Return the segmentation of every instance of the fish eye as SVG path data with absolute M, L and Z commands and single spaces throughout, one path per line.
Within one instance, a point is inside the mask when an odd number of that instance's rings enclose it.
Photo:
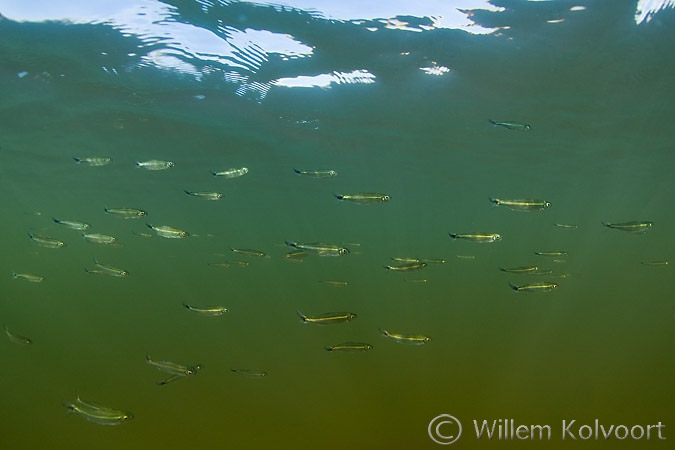
M 390 200 L 390 196 L 386 195 L 385 195 L 381 197 L 381 199 L 384 203 L 385 202 Z
M 245 167 L 241 169 L 241 173 L 244 174 L 248 173 L 248 169 Z
M 337 174 L 337 172 L 333 170 L 330 170 L 329 173 L 329 175 L 334 176 L 338 175 Z

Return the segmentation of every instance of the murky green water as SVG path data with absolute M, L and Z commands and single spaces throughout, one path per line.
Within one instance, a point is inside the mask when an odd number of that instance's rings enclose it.
M 505 13 L 476 13 L 475 20 L 486 27 L 512 27 L 482 37 L 457 30 L 408 31 L 383 29 L 373 32 L 358 24 L 310 18 L 305 13 L 239 3 L 202 10 L 190 2 L 178 2 L 175 18 L 215 32 L 219 25 L 287 33 L 315 49 L 312 57 L 286 60 L 270 51 L 260 70 L 238 72 L 267 87 L 253 94 L 201 64 L 202 78 L 151 67 L 127 53 L 145 54 L 162 43 L 142 45 L 113 26 L 0 20 L 0 163 L 1 197 L 0 320 L 13 332 L 31 338 L 31 346 L 2 340 L 0 447 L 10 449 L 352 448 L 357 449 L 437 448 L 426 431 L 431 419 L 446 412 L 460 419 L 465 429 L 456 448 L 667 448 L 675 425 L 672 346 L 675 341 L 673 172 L 673 14 L 671 9 L 636 27 L 632 2 L 590 3 L 585 11 L 569 12 L 570 2 L 501 2 Z M 664 425 L 665 439 L 562 440 L 562 419 L 582 424 Z M 498 419 L 552 426 L 551 441 L 477 439 L 471 422 Z M 112 428 L 88 422 L 63 407 L 77 396 L 134 413 L 133 420 Z M 273 84 L 279 78 L 364 69 L 375 75 L 375 83 L 335 83 L 329 88 L 291 88 Z M 337 243 L 352 251 L 339 258 L 308 256 L 300 262 L 287 259 L 285 241 Z M 160 387 L 155 383 L 167 376 L 144 362 L 145 356 L 204 367 L 198 374 Z M 87 243 L 78 232 L 52 222 L 52 218 L 86 221 L 94 232 L 115 235 L 124 246 L 110 247 Z M 490 203 L 490 198 L 541 198 L 553 203 L 548 210 L 522 214 Z M 341 310 L 358 314 L 356 321 L 323 327 L 300 323 L 296 310 L 312 315 Z M 398 274 L 384 269 L 394 256 L 445 259 L 418 271 Z M 365 206 L 336 200 L 334 193 L 381 192 L 392 196 L 389 203 Z M 380 330 L 429 335 L 433 340 L 422 346 L 401 345 L 381 335 Z M 450 238 L 447 233 L 498 232 L 503 240 L 485 245 Z M 647 233 L 627 233 L 601 224 L 635 220 L 654 221 Z M 514 292 L 508 285 L 551 280 L 559 286 L 549 293 Z M 368 342 L 375 348 L 363 353 L 326 352 L 323 347 L 348 341 Z M 146 209 L 147 219 L 121 220 L 103 211 L 117 206 Z M 180 303 L 228 307 L 223 317 L 204 317 L 186 310 Z M 162 239 L 145 222 L 188 230 L 188 239 Z M 553 271 L 549 276 L 509 275 L 498 268 L 531 265 Z M 95 260 L 130 272 L 124 279 L 89 272 Z M 135 167 L 136 160 L 173 160 L 175 168 L 154 172 Z M 523 121 L 533 126 L 526 134 L 491 125 L 487 119 Z M 42 248 L 31 241 L 28 232 L 63 240 L 65 249 Z M 337 170 L 337 178 L 315 179 L 295 174 L 292 168 Z M 113 164 L 97 168 L 75 163 L 72 157 L 110 156 Z M 231 180 L 212 176 L 210 171 L 247 166 L 248 174 Z M 184 194 L 184 190 L 222 192 L 222 200 L 207 201 Z M 41 284 L 11 278 L 13 272 L 43 275 Z M 260 249 L 268 258 L 234 254 L 230 248 Z M 257 369 L 268 375 L 256 380 L 230 370 Z M 420 67 L 449 67 L 443 76 L 426 75 Z M 565 250 L 562 259 L 534 255 L 540 250 Z M 348 281 L 347 287 L 320 283 L 326 280 Z M 244 260 L 224 269 L 211 264 Z M 554 227 L 555 223 L 576 224 L 576 229 Z

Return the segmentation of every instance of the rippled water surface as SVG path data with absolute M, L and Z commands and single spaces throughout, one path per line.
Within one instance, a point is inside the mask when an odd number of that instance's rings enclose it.
M 25 2 L 0 0 L 0 248 L 0 319 L 3 325 L 0 427 L 1 449 L 317 449 L 387 449 L 438 448 L 427 432 L 431 419 L 450 413 L 464 424 L 458 448 L 667 449 L 675 426 L 672 347 L 675 342 L 673 195 L 674 14 L 669 2 L 465 1 L 434 2 L 216 1 Z M 561 420 L 593 425 L 596 419 L 605 426 L 665 424 L 662 435 L 639 439 L 562 439 Z M 549 424 L 553 435 L 546 442 L 477 438 L 473 421 Z M 113 427 L 87 421 L 65 407 L 78 397 L 133 414 L 132 419 Z M 291 260 L 286 242 L 333 244 L 350 250 L 344 257 L 308 255 Z M 202 368 L 162 387 L 156 383 L 170 376 L 145 363 L 146 357 Z M 490 199 L 540 199 L 552 203 L 545 211 L 520 212 L 490 203 Z M 54 219 L 89 223 L 88 231 L 117 237 L 116 246 L 92 243 Z M 302 322 L 296 311 L 312 316 L 349 311 L 358 318 L 329 326 Z M 337 200 L 336 194 L 381 193 L 392 199 L 379 205 Z M 387 271 L 394 258 L 435 259 L 417 271 Z M 502 239 L 489 244 L 450 238 L 449 233 L 498 233 Z M 653 222 L 645 233 L 609 229 L 602 223 Z M 380 332 L 430 336 L 424 345 L 405 345 Z M 139 208 L 147 216 L 125 220 L 106 213 L 105 208 Z M 348 342 L 371 344 L 365 352 L 328 352 L 325 347 Z M 518 292 L 510 287 L 540 282 L 557 283 L 551 292 Z M 229 312 L 207 317 L 182 305 L 224 306 Z M 186 230 L 186 239 L 165 239 L 147 226 Z M 150 171 L 135 165 L 148 159 L 174 162 L 168 170 Z M 247 167 L 248 173 L 236 178 L 216 177 L 210 172 Z M 337 177 L 313 178 L 292 170 L 336 170 Z M 543 274 L 512 274 L 499 269 L 536 265 Z M 109 165 L 90 166 L 74 158 L 112 157 Z M 490 120 L 531 125 L 525 132 L 491 124 Z M 34 236 L 61 240 L 63 248 L 41 247 Z M 188 195 L 184 191 L 222 193 L 215 202 Z M 41 283 L 13 277 L 12 273 L 43 276 Z M 128 277 L 109 276 L 104 267 L 126 270 Z M 264 257 L 232 252 L 232 248 L 263 251 Z M 438 428 L 442 435 L 456 435 L 453 423 Z M 537 251 L 565 251 L 563 256 L 536 256 Z M 266 373 L 255 377 L 232 368 Z

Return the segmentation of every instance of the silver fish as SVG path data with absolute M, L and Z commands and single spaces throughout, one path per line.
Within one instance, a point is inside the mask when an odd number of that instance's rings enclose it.
M 632 222 L 616 223 L 609 223 L 603 222 L 603 226 L 610 228 L 635 233 L 643 233 L 650 229 L 653 225 L 653 222 L 647 221 L 630 221 Z
M 44 277 L 37 275 L 26 273 L 19 273 L 13 272 L 11 276 L 15 279 L 21 279 L 25 280 L 29 282 L 36 283 L 42 282 L 44 279 Z
M 154 160 L 149 160 L 142 162 L 136 162 L 136 167 L 141 167 L 147 170 L 153 171 L 164 170 L 174 167 L 175 165 L 172 161 Z
M 222 193 L 214 192 L 196 192 L 185 190 L 184 192 L 189 195 L 192 196 L 207 200 L 217 200 L 222 199 L 223 195 Z
M 80 222 L 81 221 L 62 220 L 54 218 L 51 219 L 55 222 L 55 223 L 63 225 L 68 228 L 70 228 L 76 230 L 83 231 L 91 227 L 88 223 Z
M 4 329 L 5 333 L 11 341 L 18 344 L 29 345 L 33 343 L 32 340 L 26 337 L 13 333 L 8 329 L 7 325 L 4 325 Z
M 94 262 L 97 269 L 93 270 L 85 269 L 87 272 L 105 274 L 110 276 L 119 277 L 127 277 L 129 273 L 126 270 L 107 265 L 100 264 L 96 258 L 94 258 Z
M 292 247 L 319 255 L 320 256 L 342 256 L 348 254 L 350 251 L 346 248 L 334 244 L 320 243 L 300 243 L 286 240 L 286 244 Z
M 337 176 L 337 172 L 334 170 L 303 170 L 294 168 L 294 173 L 315 178 L 322 178 L 333 177 Z
M 90 233 L 88 234 L 86 233 L 81 235 L 85 240 L 92 243 L 106 245 L 121 246 L 121 245 L 116 237 L 108 235 L 95 233 Z
M 227 178 L 233 178 L 242 176 L 248 173 L 248 169 L 245 167 L 240 168 L 233 168 L 222 171 L 213 171 L 210 173 L 214 176 L 217 176 Z
M 223 314 L 229 310 L 222 306 L 210 306 L 200 307 L 192 306 L 188 304 L 183 302 L 182 305 L 188 310 L 202 315 L 213 316 L 219 316 Z
M 501 235 L 495 233 L 479 232 L 477 233 L 449 233 L 450 237 L 454 239 L 462 239 L 482 243 L 489 243 L 498 241 L 502 239 Z
M 326 313 L 314 316 L 310 316 L 306 315 L 299 311 L 297 313 L 301 320 L 305 323 L 310 323 L 322 325 L 348 322 L 357 318 L 356 314 L 349 312 L 334 312 Z
M 146 354 L 146 363 L 164 372 L 171 374 L 172 376 L 157 383 L 163 385 L 182 377 L 195 375 L 202 367 L 199 363 L 193 366 L 188 366 L 168 361 L 154 361 Z
M 109 214 L 120 218 L 127 219 L 131 219 L 144 217 L 147 215 L 146 211 L 134 208 L 104 208 L 104 211 Z
M 102 166 L 110 164 L 112 162 L 112 158 L 105 156 L 95 156 L 93 157 L 73 157 L 73 160 L 79 164 L 83 164 L 91 166 Z
M 373 346 L 371 344 L 359 342 L 347 342 L 343 343 L 325 347 L 326 351 L 332 351 L 355 352 L 362 352 L 372 350 Z
M 344 194 L 339 194 L 335 193 L 334 195 L 337 199 L 350 201 L 354 203 L 361 204 L 378 204 L 388 202 L 391 198 L 389 195 L 380 193 L 366 193 Z
M 380 333 L 386 337 L 390 338 L 396 342 L 401 343 L 415 345 L 420 345 L 425 344 L 431 341 L 430 337 L 425 335 L 413 334 L 396 333 L 392 333 L 384 329 L 379 329 Z
M 53 238 L 39 235 L 29 232 L 28 234 L 31 240 L 40 246 L 47 248 L 62 248 L 66 246 L 64 242 Z
M 418 270 L 426 267 L 428 263 L 422 262 L 411 262 L 407 263 L 404 263 L 396 265 L 391 265 L 385 266 L 385 269 L 392 271 L 407 271 Z
M 521 131 L 525 132 L 531 130 L 531 125 L 519 122 L 513 121 L 497 121 L 490 119 L 489 122 L 496 126 L 500 126 L 506 128 L 510 130 Z
M 125 411 L 117 410 L 92 402 L 82 400 L 78 395 L 75 402 L 65 403 L 66 408 L 70 411 L 79 415 L 92 422 L 102 425 L 118 425 L 131 419 L 135 416 L 131 412 Z
M 549 292 L 558 287 L 557 283 L 547 282 L 540 282 L 538 283 L 533 283 L 529 284 L 517 285 L 510 283 L 509 284 L 511 288 L 517 291 L 530 292 Z
M 552 204 L 548 201 L 536 199 L 502 199 L 490 197 L 490 201 L 495 204 L 505 206 L 513 210 L 518 211 L 536 211 L 548 209 Z
M 156 232 L 158 236 L 171 239 L 184 238 L 189 237 L 189 233 L 185 231 L 168 226 L 154 226 L 150 224 L 146 223 L 147 226 Z

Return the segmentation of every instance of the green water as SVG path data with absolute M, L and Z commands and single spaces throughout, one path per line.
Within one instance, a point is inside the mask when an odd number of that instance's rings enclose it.
M 231 26 L 289 33 L 316 49 L 313 58 L 285 62 L 273 59 L 250 78 L 264 83 L 282 77 L 364 69 L 376 74 L 375 84 L 334 85 L 329 89 L 272 87 L 264 98 L 236 94 L 233 86 L 209 75 L 200 80 L 140 65 L 125 56 L 139 44 L 107 26 L 0 21 L 0 218 L 0 320 L 16 333 L 32 338 L 32 346 L 1 339 L 0 449 L 44 449 L 319 448 L 389 449 L 440 448 L 427 435 L 429 420 L 445 412 L 461 419 L 465 432 L 454 448 L 668 449 L 675 423 L 672 346 L 675 341 L 673 172 L 673 11 L 665 10 L 647 24 L 635 25 L 633 2 L 595 2 L 577 16 L 566 12 L 573 3 L 500 2 L 509 9 L 500 15 L 477 14 L 489 26 L 513 26 L 494 35 L 478 36 L 455 30 L 366 32 L 358 25 L 307 18 L 300 12 L 234 4 L 202 14 L 190 2 L 175 3 L 183 19 L 213 30 L 216 17 L 229 17 Z M 561 440 L 561 420 L 633 426 L 664 423 L 666 440 Z M 551 441 L 476 440 L 472 420 L 516 419 L 517 424 L 551 424 Z M 107 428 L 69 413 L 63 405 L 79 394 L 85 399 L 134 413 L 133 421 Z M 285 240 L 337 243 L 352 251 L 339 258 L 307 256 L 302 262 L 287 260 Z M 165 374 L 144 363 L 146 353 L 154 359 L 204 365 L 198 375 L 157 387 Z M 88 244 L 78 232 L 54 223 L 51 217 L 89 222 L 92 232 L 116 235 L 123 247 Z M 490 204 L 488 197 L 545 199 L 553 204 L 548 210 L 523 214 Z M 301 323 L 295 310 L 310 314 L 349 310 L 359 316 L 352 322 L 322 327 Z M 408 273 L 386 271 L 392 257 L 443 258 L 446 262 Z M 360 205 L 338 201 L 332 193 L 381 192 L 392 196 L 386 205 Z M 503 240 L 486 245 L 450 239 L 448 232 L 499 232 Z M 431 336 L 423 346 L 403 346 L 381 335 L 378 329 Z M 602 223 L 634 220 L 654 221 L 649 232 L 634 234 L 602 227 Z M 508 284 L 543 280 L 560 284 L 552 293 L 514 292 Z M 104 213 L 106 206 L 146 209 L 148 220 L 122 220 Z M 347 341 L 369 342 L 375 348 L 365 353 L 326 352 L 323 347 Z M 534 264 L 553 271 L 550 277 L 506 274 L 498 268 Z M 95 260 L 129 271 L 126 279 L 85 272 Z M 179 227 L 192 235 L 186 239 L 162 239 L 145 224 Z M 187 311 L 181 304 L 227 306 L 224 316 L 206 317 Z M 156 173 L 135 167 L 136 160 L 173 160 L 174 168 Z M 42 248 L 30 240 L 29 231 L 63 240 L 65 249 Z M 318 180 L 294 174 L 293 168 L 337 170 L 338 177 Z M 533 126 L 526 134 L 491 125 L 487 119 L 523 121 Z M 113 163 L 99 168 L 76 164 L 71 157 L 110 156 Z M 213 177 L 209 171 L 247 166 L 249 173 L 233 180 Z M 183 190 L 223 192 L 222 200 L 207 201 L 186 195 Z M 433 61 L 452 70 L 439 78 L 418 70 Z M 230 371 L 234 368 L 264 370 L 268 376 L 255 380 Z M 232 247 L 262 250 L 268 259 L 233 254 Z M 12 272 L 41 274 L 41 284 L 11 278 Z M 560 261 L 534 255 L 539 250 L 566 250 Z M 213 267 L 222 261 L 247 261 L 248 266 Z M 570 16 L 563 24 L 544 23 L 560 14 Z M 348 286 L 328 286 L 324 280 L 348 281 Z M 102 66 L 117 67 L 117 77 L 100 70 Z M 555 228 L 554 223 L 576 224 L 576 229 Z M 669 265 L 643 265 L 645 261 L 670 261 Z

